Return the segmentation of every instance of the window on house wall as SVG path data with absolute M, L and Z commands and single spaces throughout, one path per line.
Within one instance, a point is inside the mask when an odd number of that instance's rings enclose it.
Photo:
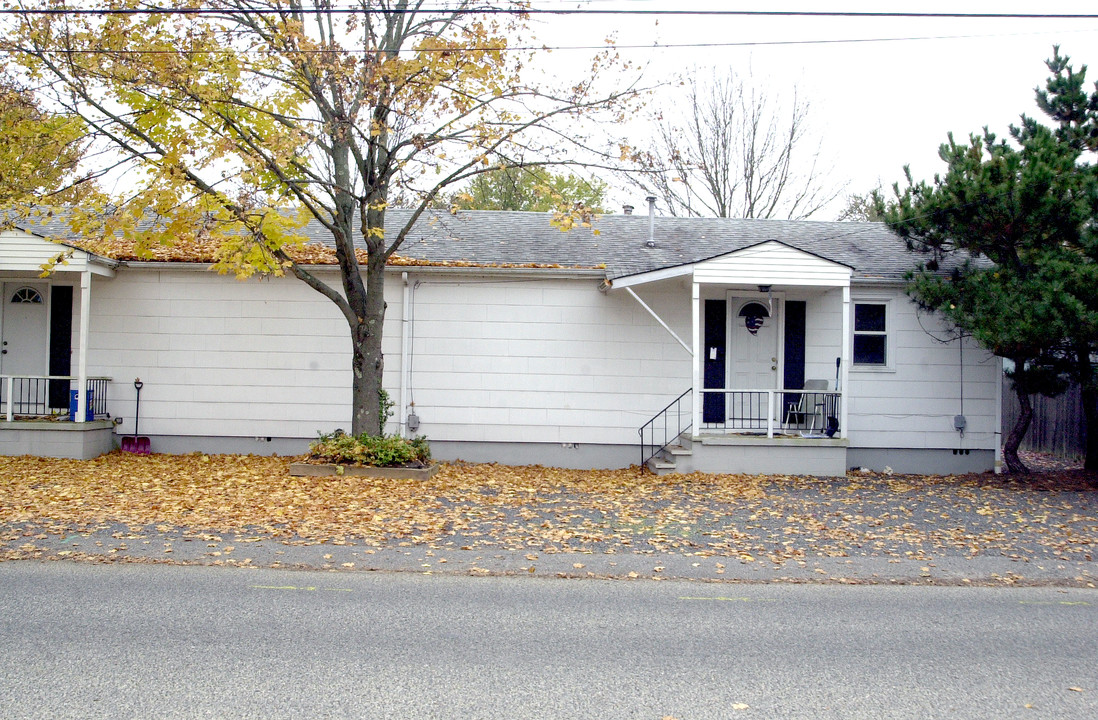
M 854 306 L 853 361 L 855 365 L 884 367 L 888 365 L 888 316 L 886 303 L 856 302 Z

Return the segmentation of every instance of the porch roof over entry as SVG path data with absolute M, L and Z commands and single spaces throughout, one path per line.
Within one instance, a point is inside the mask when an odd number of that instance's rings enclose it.
M 44 266 L 55 263 L 55 271 L 60 273 L 71 272 L 90 272 L 98 275 L 113 276 L 118 262 L 63 243 L 47 239 L 28 231 L 14 228 L 0 231 L 0 272 L 41 274 Z
M 853 268 L 789 246 L 778 241 L 765 241 L 749 247 L 696 263 L 624 277 L 612 282 L 615 288 L 628 287 L 680 276 L 692 276 L 693 282 L 729 285 L 764 285 L 830 287 L 849 287 Z

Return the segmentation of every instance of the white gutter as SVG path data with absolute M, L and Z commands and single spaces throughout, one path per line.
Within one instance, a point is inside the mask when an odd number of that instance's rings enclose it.
M 386 272 L 391 274 L 413 272 L 419 275 L 445 274 L 450 275 L 464 275 L 503 276 L 511 278 L 566 279 L 605 279 L 607 271 L 603 268 L 544 268 L 442 265 L 391 265 L 386 267 Z M 205 263 L 170 261 L 122 261 L 122 265 L 130 269 L 205 272 L 212 272 L 212 263 Z M 341 270 L 335 265 L 303 265 L 302 267 L 312 273 L 325 272 L 337 275 Z
M 670 327 L 667 323 L 663 320 L 630 288 L 626 286 L 625 291 L 637 301 L 692 357 L 694 355 L 692 348 L 685 343 Z

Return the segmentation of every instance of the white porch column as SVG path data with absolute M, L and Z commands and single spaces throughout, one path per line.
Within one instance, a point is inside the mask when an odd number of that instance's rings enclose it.
M 692 282 L 692 343 L 694 350 L 692 354 L 692 390 L 691 394 L 692 422 L 692 434 L 696 435 L 700 433 L 702 417 L 702 395 L 701 391 L 703 354 L 696 351 L 702 347 L 701 328 L 700 285 L 696 282 Z
M 851 296 L 849 285 L 842 287 L 842 333 L 841 364 L 840 373 L 842 394 L 841 398 L 840 423 L 839 438 L 846 438 L 848 434 L 848 414 L 850 398 L 849 385 L 849 370 L 851 361 L 852 343 Z
M 88 401 L 87 384 L 87 361 L 90 321 L 90 305 L 92 272 L 85 270 L 81 273 L 80 290 L 80 307 L 78 353 L 78 389 L 77 422 L 85 422 L 87 418 Z

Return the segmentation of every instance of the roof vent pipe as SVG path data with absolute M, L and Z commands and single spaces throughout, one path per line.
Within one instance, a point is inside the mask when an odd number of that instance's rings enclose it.
M 627 204 L 623 206 L 623 215 L 633 215 L 634 206 Z
M 646 197 L 649 207 L 649 238 L 646 244 L 648 247 L 652 248 L 656 247 L 654 236 L 654 229 L 655 207 L 656 198 L 653 194 Z

